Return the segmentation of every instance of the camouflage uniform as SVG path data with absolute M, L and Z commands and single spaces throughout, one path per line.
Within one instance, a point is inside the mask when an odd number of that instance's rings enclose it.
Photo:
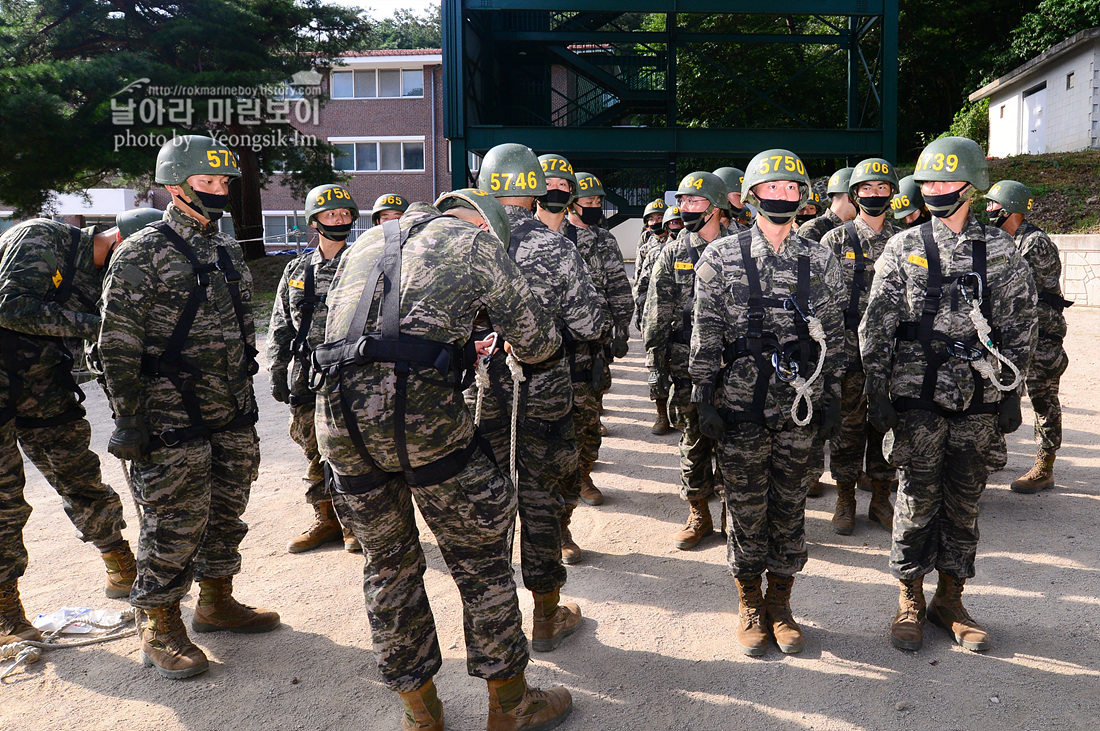
M 825 213 L 801 225 L 797 230 L 798 235 L 803 238 L 816 242 L 821 242 L 822 238 L 826 233 L 843 224 L 843 222 L 831 209 L 827 209 Z
M 878 260 L 867 307 L 860 326 L 859 339 L 868 395 L 887 392 L 897 407 L 899 423 L 884 440 L 885 457 L 902 471 L 895 509 L 890 567 L 893 574 L 904 582 L 920 578 L 934 569 L 958 579 L 972 578 L 978 538 L 978 501 L 987 481 L 985 457 L 996 436 L 999 390 L 977 375 L 967 360 L 949 356 L 938 371 L 932 403 L 922 402 L 921 393 L 928 364 L 920 342 L 903 337 L 898 325 L 921 321 L 929 270 L 921 231 L 930 226 L 939 253 L 944 284 L 933 328 L 951 339 L 974 343 L 975 328 L 968 315 L 969 306 L 951 278 L 974 271 L 973 241 L 987 241 L 987 275 L 984 296 L 991 312 L 989 323 L 1000 335 L 1000 352 L 1025 373 L 1035 340 L 1035 292 L 1029 272 L 1008 235 L 999 229 L 981 225 L 970 215 L 961 234 L 956 235 L 939 219 L 893 236 Z M 944 343 L 933 340 L 933 353 L 944 353 Z M 979 408 L 976 396 L 988 407 Z
M 474 450 L 468 462 L 454 475 L 435 484 L 411 484 L 403 471 L 397 442 L 396 379 L 394 363 L 376 362 L 343 369 L 338 376 L 326 376 L 318 396 L 317 433 L 321 454 L 335 474 L 334 503 L 342 523 L 352 529 L 365 550 L 364 590 L 377 662 L 387 687 L 402 693 L 422 687 L 442 665 L 441 654 L 423 580 L 426 565 L 415 522 L 413 497 L 436 539 L 462 597 L 469 674 L 488 679 L 511 679 L 524 670 L 529 657 L 511 567 L 510 537 L 516 514 L 516 491 L 507 478 L 482 451 Z M 559 335 L 496 238 L 457 218 L 443 217 L 424 223 L 438 211 L 423 204 L 413 204 L 399 221 L 402 231 L 416 227 L 404 245 L 402 256 L 400 334 L 461 346 L 470 339 L 476 312 L 485 307 L 521 361 L 541 361 L 559 347 Z M 405 427 L 407 459 L 411 469 L 419 469 L 470 445 L 474 437 L 473 418 L 454 384 L 438 378 L 437 372 L 414 365 L 407 386 Z M 327 341 L 333 342 L 348 333 L 370 272 L 384 251 L 384 225 L 364 233 L 346 252 L 328 297 Z M 353 415 L 369 456 L 361 456 L 346 426 L 344 411 Z M 383 316 L 377 296 L 364 332 L 377 332 Z
M 172 203 L 164 214 L 164 223 L 193 249 L 198 263 L 214 270 L 198 277 L 188 260 L 159 229 L 147 227 L 125 241 L 113 254 L 102 298 L 103 324 L 98 343 L 110 402 L 116 417 L 142 415 L 153 439 L 146 455 L 130 464 L 131 489 L 142 511 L 137 561 L 138 575 L 130 596 L 133 606 L 149 609 L 178 603 L 193 581 L 230 577 L 241 569 L 240 544 L 248 530 L 241 517 L 247 505 L 251 484 L 257 478 L 260 455 L 255 427 L 256 406 L 251 377 L 255 370 L 255 334 L 251 306 L 253 281 L 238 244 L 211 224 L 204 226 Z M 182 375 L 199 408 L 202 424 L 196 426 L 188 412 L 188 401 L 167 374 L 173 368 L 163 357 L 197 282 L 209 281 L 181 353 L 187 371 Z M 235 313 L 228 265 L 239 273 L 240 322 Z
M 714 388 L 714 404 L 727 420 L 728 430 L 717 449 L 731 523 L 728 544 L 728 562 L 732 574 L 737 578 L 761 575 L 765 570 L 784 577 L 800 571 L 807 559 L 804 528 L 806 486 L 802 477 L 821 449 L 818 424 L 826 409 L 825 400 L 840 398 L 840 377 L 844 364 L 842 309 L 842 280 L 840 268 L 831 252 L 791 232 L 778 253 L 755 224 L 749 231 L 717 240 L 705 251 L 696 268 L 695 325 L 691 342 L 690 376 L 697 389 Z M 759 371 L 753 355 L 738 357 L 726 349 L 748 335 L 749 286 L 741 248 L 742 237 L 748 237 L 764 297 L 777 301 L 801 295 L 796 285 L 799 257 L 809 257 L 808 298 L 824 330 L 827 350 L 822 371 L 811 392 L 815 419 L 806 427 L 795 426 L 790 415 L 796 392 L 790 384 L 779 382 L 768 359 L 762 374 L 769 379 L 762 412 L 755 412 L 753 405 Z M 774 334 L 781 345 L 798 343 L 797 314 L 774 302 L 765 306 L 762 331 Z M 817 347 L 810 347 L 802 356 L 805 361 L 799 371 L 807 376 L 817 367 Z
M 864 391 L 865 379 L 859 352 L 858 325 L 867 304 L 869 285 L 874 273 L 874 262 L 881 254 L 889 238 L 900 230 L 889 221 L 884 221 L 882 233 L 877 233 L 859 215 L 850 224 L 859 240 L 863 255 L 868 259 L 855 309 L 851 313 L 851 294 L 856 274 L 856 255 L 848 235 L 848 223 L 828 231 L 819 242 L 833 251 L 840 265 L 843 278 L 842 308 L 845 312 L 845 353 L 847 366 L 842 378 L 841 397 L 843 422 L 839 433 L 831 442 L 830 469 L 835 482 L 856 482 L 864 468 L 864 460 L 866 456 L 866 473 L 872 481 L 888 481 L 894 479 L 895 469 L 888 464 L 882 454 L 882 435 L 867 420 L 867 401 Z
M 714 441 L 700 432 L 696 407 L 691 401 L 691 378 L 688 371 L 689 343 L 691 337 L 692 305 L 696 280 L 694 268 L 709 244 L 697 234 L 685 231 L 664 247 L 655 259 L 643 319 L 643 342 L 647 352 L 646 365 L 650 371 L 667 371 L 672 383 L 668 400 L 670 421 L 683 426 L 679 445 L 681 472 L 681 497 L 688 501 L 708 498 L 714 491 L 715 480 L 713 467 Z
M 634 314 L 636 326 L 641 330 L 644 317 L 644 311 L 653 265 L 664 245 L 673 239 L 673 237 L 660 238 L 648 231 L 639 248 L 635 261 L 635 272 L 633 286 L 633 296 L 635 305 Z
M 308 380 L 309 374 L 308 361 L 294 356 L 292 347 L 302 321 L 306 274 L 309 267 L 313 268 L 314 295 L 321 299 L 316 304 L 305 341 L 307 354 L 324 342 L 326 317 L 328 310 L 325 299 L 346 247 L 342 246 L 330 259 L 325 259 L 319 249 L 304 253 L 288 263 L 280 280 L 271 317 L 267 341 L 267 355 L 271 372 L 290 371 L 290 436 L 302 448 L 309 463 L 303 478 L 307 485 L 306 500 L 311 505 L 327 499 L 323 467 L 318 448 L 314 424 L 315 418 L 315 394 L 309 389 Z
M 21 578 L 29 561 L 21 535 L 32 509 L 23 496 L 25 477 L 20 446 L 62 498 L 63 506 L 80 539 L 106 549 L 122 541 L 123 520 L 121 502 L 114 491 L 102 482 L 99 458 L 89 448 L 91 429 L 71 374 L 73 359 L 62 338 L 95 340 L 99 322 L 96 306 L 102 279 L 94 264 L 93 228 L 79 230 L 73 274 L 68 274 L 67 261 L 74 244 L 72 227 L 44 219 L 34 219 L 15 226 L 0 237 L 0 357 L 0 585 Z M 65 303 L 56 300 L 65 276 L 70 276 L 71 294 Z
M 1054 453 L 1060 448 L 1062 439 L 1061 410 L 1058 394 L 1060 377 L 1068 367 L 1069 360 L 1062 344 L 1067 331 L 1066 321 L 1060 303 L 1062 296 L 1060 285 L 1061 266 L 1057 247 L 1043 231 L 1025 220 L 1017 229 L 1013 237 L 1019 252 L 1030 268 L 1038 295 L 1037 313 L 1038 317 L 1038 340 L 1026 378 L 1027 391 L 1035 414 L 1035 436 L 1041 449 Z
M 566 572 L 561 563 L 561 528 L 559 520 L 565 505 L 575 505 L 579 495 L 579 461 L 572 417 L 573 388 L 568 355 L 525 368 L 527 377 L 518 437 L 519 511 L 521 522 L 521 566 L 525 588 L 539 594 L 550 593 L 565 584 Z M 510 252 L 536 300 L 557 325 L 578 341 L 596 340 L 604 330 L 607 316 L 579 252 L 569 241 L 536 220 L 532 212 L 520 206 L 506 205 L 512 233 Z M 488 366 L 492 389 L 484 398 L 482 427 L 500 464 L 508 464 L 510 458 L 512 379 L 500 350 Z M 471 403 L 476 395 L 476 388 L 466 392 Z M 530 232 L 517 238 L 517 230 L 522 227 Z M 585 359 L 579 356 L 577 367 L 584 368 Z
M 628 339 L 630 323 L 633 318 L 635 305 L 631 290 L 631 285 L 626 273 L 621 251 L 617 239 L 608 229 L 597 227 L 589 227 L 596 235 L 599 261 L 604 273 L 598 289 L 606 302 L 611 325 L 608 329 L 604 344 L 606 353 L 610 353 L 614 338 L 619 338 L 624 342 Z M 609 354 L 604 361 L 606 387 L 600 394 L 601 404 L 603 393 L 610 389 L 611 381 L 610 364 L 613 359 Z

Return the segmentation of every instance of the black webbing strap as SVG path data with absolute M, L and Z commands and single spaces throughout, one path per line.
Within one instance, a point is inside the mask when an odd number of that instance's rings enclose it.
M 516 226 L 511 229 L 508 256 L 515 262 L 519 246 L 528 235 L 539 227 L 544 225 L 539 219 L 532 217 L 523 220 Z
M 576 246 L 578 242 L 578 229 L 566 219 L 562 234 Z
M 1042 302 L 1059 312 L 1073 305 L 1074 302 L 1063 298 L 1062 296 L 1053 292 L 1044 291 L 1038 294 L 1038 301 Z
M 759 418 L 762 422 L 765 409 L 767 392 L 774 369 L 767 367 L 770 365 L 765 350 L 765 341 L 763 327 L 766 315 L 765 307 L 782 307 L 783 303 L 777 300 L 765 299 L 763 296 L 758 268 L 751 252 L 752 235 L 749 229 L 738 234 L 739 244 L 749 289 L 746 331 L 745 339 L 749 352 L 755 363 L 757 370 L 757 376 L 752 403 L 746 418 Z
M 316 296 L 315 283 L 315 266 L 311 263 L 307 265 L 303 280 L 303 296 L 300 302 L 300 322 L 291 345 L 291 353 L 299 359 L 303 367 L 308 369 L 310 353 L 308 338 L 316 308 L 323 298 Z
M 223 273 L 241 335 L 243 347 L 246 355 L 244 368 L 248 376 L 255 375 L 259 370 L 256 358 L 258 350 L 250 345 L 248 341 L 245 317 L 245 310 L 240 291 L 240 284 L 242 276 L 233 265 L 231 256 L 225 247 L 218 245 L 217 250 L 217 268 Z
M 215 434 L 248 427 L 255 425 L 258 420 L 258 411 L 243 412 L 239 411 L 229 422 L 219 427 L 209 428 L 203 425 L 193 425 L 178 429 L 167 430 L 151 437 L 149 445 L 146 450 L 146 455 L 163 447 L 174 447 L 180 444 L 199 439 L 207 438 Z
M 867 264 L 870 260 L 865 255 L 861 241 L 856 230 L 854 221 L 850 221 L 843 224 L 855 256 L 854 271 L 848 306 L 844 314 L 846 329 L 856 333 L 862 316 L 859 307 L 860 293 L 867 290 L 866 273 Z
M 928 273 L 921 316 L 918 322 L 917 339 L 926 357 L 927 367 L 922 384 L 920 399 L 933 403 L 939 369 L 947 360 L 948 354 L 936 352 L 932 346 L 935 319 L 938 312 L 943 292 L 943 282 L 941 262 L 937 243 L 934 238 L 932 222 L 928 222 L 919 227 L 924 247 Z
M 66 255 L 65 268 L 62 273 L 62 279 L 52 294 L 51 301 L 63 304 L 67 302 L 72 293 L 77 257 L 82 233 L 81 229 L 74 226 L 70 226 L 71 243 Z

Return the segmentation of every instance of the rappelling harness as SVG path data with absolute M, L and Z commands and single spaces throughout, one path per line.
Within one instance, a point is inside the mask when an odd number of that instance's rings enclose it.
M 307 266 L 303 276 L 302 285 L 303 295 L 299 301 L 300 311 L 300 321 L 290 347 L 292 355 L 298 360 L 299 366 L 307 374 L 311 365 L 312 348 L 308 345 L 308 337 L 317 307 L 325 302 L 325 295 L 317 295 L 315 283 L 315 266 L 311 261 Z M 314 403 L 315 398 L 312 394 L 308 396 L 299 396 L 291 394 L 289 398 L 289 406 L 300 406 Z

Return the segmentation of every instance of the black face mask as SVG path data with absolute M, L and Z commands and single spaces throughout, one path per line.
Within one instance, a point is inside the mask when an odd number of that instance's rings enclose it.
M 800 225 L 804 224 L 812 220 L 817 217 L 815 214 L 800 214 L 795 217 L 796 224 Z
M 568 191 L 564 191 L 556 189 L 547 190 L 547 193 L 537 199 L 540 206 L 549 212 L 556 215 L 562 213 L 572 197 L 572 193 Z
M 660 222 L 655 224 L 651 224 L 647 226 L 648 230 L 656 234 L 660 234 L 663 230 L 663 226 Z
M 698 212 L 689 212 L 681 209 L 681 218 L 685 229 L 692 232 L 699 232 L 705 225 L 708 211 Z
M 967 191 L 969 187 L 969 183 L 959 190 L 954 192 L 937 195 L 923 195 L 925 204 L 931 215 L 938 217 L 949 217 L 959 210 L 965 201 L 962 194 Z
M 315 221 L 315 224 L 321 234 L 327 239 L 340 242 L 344 241 L 348 238 L 353 227 L 353 223 L 350 222 L 346 224 L 336 225 L 327 225 L 323 224 L 319 221 Z
M 869 216 L 876 217 L 885 213 L 889 208 L 892 200 L 892 196 L 858 196 L 857 201 L 859 208 Z
M 989 213 L 989 216 L 991 224 L 1000 228 L 1003 228 L 1008 219 L 1011 215 L 1008 211 L 1003 208 L 1000 208 L 993 212 Z
M 796 200 L 792 201 L 784 200 L 760 199 L 758 207 L 760 214 L 773 224 L 778 225 L 782 225 L 790 223 L 797 217 L 797 212 L 802 206 L 801 201 Z
M 731 202 L 730 207 L 730 211 L 734 219 L 739 218 L 744 211 L 744 207 L 734 207 Z
M 193 204 L 195 203 L 179 199 L 196 213 L 207 218 L 212 222 L 218 221 L 222 216 L 225 208 L 229 201 L 229 195 L 208 193 L 191 189 L 193 194 L 198 197 L 202 207 Z
M 583 223 L 587 226 L 594 226 L 598 225 L 603 217 L 603 211 L 602 207 L 590 206 L 582 206 L 578 205 L 575 207 L 578 212 L 578 216 Z

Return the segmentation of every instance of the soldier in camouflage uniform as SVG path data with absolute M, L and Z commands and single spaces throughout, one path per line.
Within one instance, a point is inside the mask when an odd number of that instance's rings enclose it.
M 646 205 L 643 214 L 643 227 L 636 250 L 635 263 L 635 277 L 641 269 L 651 249 L 655 246 L 659 247 L 667 239 L 667 235 L 662 225 L 663 215 L 668 208 L 662 199 L 655 199 Z M 643 290 L 640 296 L 644 299 L 645 294 Z
M 371 222 L 372 226 L 377 226 L 388 220 L 397 220 L 406 212 L 409 206 L 408 200 L 398 194 L 392 193 L 386 193 L 377 198 L 372 209 L 371 216 Z
M 1063 310 L 1073 303 L 1062 297 L 1060 286 L 1061 266 L 1057 247 L 1044 232 L 1024 218 L 1034 206 L 1031 190 L 1017 181 L 1005 180 L 995 184 L 986 196 L 991 221 L 1012 236 L 1020 254 L 1030 268 L 1037 292 L 1038 339 L 1026 380 L 1027 391 L 1035 414 L 1035 436 L 1039 443 L 1035 464 L 1029 472 L 1011 483 L 1010 488 L 1019 493 L 1030 494 L 1054 487 L 1053 469 L 1056 453 L 1061 445 L 1061 409 L 1058 395 L 1060 378 L 1069 365 L 1068 357 L 1062 345 L 1067 329 Z
M 891 206 L 894 217 L 900 227 L 903 223 L 905 228 L 911 228 L 927 222 L 931 220 L 931 216 L 925 207 L 919 185 L 914 181 L 913 176 L 909 175 L 902 178 L 899 182 L 899 188 L 892 201 Z
M 0 643 L 40 639 L 40 633 L 28 623 L 18 594 L 18 580 L 27 569 L 28 555 L 21 536 L 32 509 L 24 498 L 25 474 L 20 446 L 62 498 L 64 508 L 80 539 L 99 548 L 108 570 L 106 595 L 113 598 L 127 597 L 135 576 L 134 557 L 120 530 L 125 526 L 119 496 L 102 481 L 99 458 L 89 448 L 91 428 L 80 403 L 84 398 L 71 373 L 73 358 L 65 341 L 94 340 L 100 326 L 97 305 L 105 265 L 119 239 L 117 227 L 104 230 L 82 229 L 45 219 L 33 219 L 12 227 L 0 239 L 0 446 Z
M 605 330 L 606 318 L 602 304 L 576 246 L 538 221 L 531 210 L 537 197 L 545 196 L 547 189 L 541 164 L 530 149 L 518 144 L 505 144 L 490 149 L 482 162 L 478 186 L 505 206 L 511 229 L 508 251 L 544 311 L 553 319 L 563 339 L 563 350 L 537 365 L 524 367 L 516 438 L 522 573 L 525 587 L 532 592 L 535 607 L 531 646 L 538 651 L 550 651 L 579 627 L 581 616 L 577 604 L 559 604 L 560 587 L 566 582 L 566 571 L 561 562 L 561 518 L 563 514 L 562 493 L 578 480 L 579 461 L 573 423 L 573 385 L 570 371 L 571 351 L 580 343 L 597 340 Z M 513 381 L 500 351 L 488 365 L 492 387 L 484 402 L 481 425 L 501 465 L 510 458 Z
M 761 152 L 747 166 L 743 192 L 758 200 L 755 226 L 714 243 L 702 256 L 696 270 L 695 325 L 691 341 L 692 402 L 698 406 L 701 430 L 717 442 L 718 462 L 725 482 L 724 496 L 731 522 L 728 544 L 729 566 L 738 586 L 740 620 L 736 635 L 740 650 L 751 657 L 764 654 L 770 635 L 785 654 L 802 650 L 803 635 L 791 612 L 790 598 L 794 577 L 807 560 L 804 526 L 806 484 L 803 477 L 827 437 L 840 426 L 840 376 L 844 363 L 840 268 L 830 251 L 793 233 L 794 218 L 811 190 L 802 161 L 790 151 L 778 149 Z M 765 569 L 768 577 L 767 596 L 760 590 Z
M 259 455 L 252 376 L 256 370 L 251 276 L 238 243 L 218 231 L 217 222 L 227 201 L 229 181 L 240 175 L 234 154 L 209 136 L 178 136 L 164 145 L 158 154 L 155 178 L 173 195 L 162 222 L 145 228 L 126 240 L 112 259 L 104 286 L 99 351 L 115 425 L 107 450 L 130 463 L 131 490 L 141 510 L 137 577 L 129 599 L 140 611 L 142 661 L 169 678 L 189 677 L 209 668 L 205 654 L 189 640 L 181 620 L 179 603 L 195 578 L 199 582 L 200 596 L 192 622 L 193 631 L 265 632 L 279 625 L 279 614 L 242 605 L 232 596 L 232 578 L 241 568 L 240 544 L 248 529 L 242 520 L 252 483 L 258 475 Z
M 743 204 L 741 189 L 745 172 L 737 168 L 727 166 L 718 168 L 712 172 L 725 182 L 727 189 L 727 200 L 725 205 L 721 207 L 721 226 L 730 233 L 747 229 L 751 224 L 751 215 L 748 210 Z
M 799 227 L 817 217 L 825 214 L 828 208 L 823 203 L 821 197 L 817 191 L 811 190 L 810 197 L 807 201 L 806 205 L 801 209 L 795 219 L 795 225 Z
M 925 616 L 946 629 L 962 646 L 975 652 L 990 648 L 989 637 L 961 604 L 964 581 L 973 576 L 978 538 L 978 502 L 987 480 L 985 457 L 999 430 L 1009 434 L 1022 424 L 1019 389 L 1003 392 L 1012 376 L 1007 366 L 990 378 L 979 375 L 978 367 L 992 371 L 992 356 L 979 340 L 973 317 L 991 326 L 995 349 L 1024 374 L 1036 339 L 1035 291 L 1028 268 L 1007 233 L 978 223 L 970 212 L 970 201 L 989 185 L 985 153 L 973 140 L 945 136 L 928 145 L 918 159 L 915 174 L 933 221 L 894 235 L 875 264 L 875 275 L 859 334 L 870 422 L 886 434 L 884 456 L 902 471 L 895 507 L 890 569 L 900 581 L 899 605 L 892 625 L 892 644 L 911 651 L 921 647 Z M 940 576 L 934 599 L 926 606 L 922 580 L 934 568 Z
M 680 210 L 678 206 L 672 206 L 667 209 L 662 221 L 664 227 L 670 240 L 677 238 L 684 227 L 682 218 L 680 214 Z
M 840 264 L 844 280 L 844 310 L 846 369 L 841 383 L 843 426 L 831 445 L 831 472 L 837 487 L 837 503 L 832 521 L 834 533 L 847 536 L 853 532 L 856 507 L 855 488 L 866 458 L 866 473 L 871 480 L 872 494 L 867 517 L 891 531 L 893 516 L 888 494 L 895 471 L 883 458 L 881 448 L 883 434 L 866 422 L 867 403 L 864 391 L 865 380 L 859 353 L 858 328 L 866 303 L 875 260 L 880 256 L 887 242 L 899 229 L 886 220 L 893 196 L 897 192 L 898 180 L 892 164 L 880 158 L 869 158 L 856 165 L 849 181 L 849 195 L 860 211 L 856 218 L 826 233 L 820 243 L 833 251 Z
M 345 242 L 359 216 L 358 208 L 349 191 L 341 185 L 330 184 L 314 187 L 305 198 L 305 215 L 308 225 L 318 231 L 318 246 L 312 251 L 307 251 L 288 263 L 279 282 L 268 331 L 267 350 L 273 398 L 290 406 L 290 436 L 303 450 L 309 463 L 303 479 L 307 483 L 306 500 L 315 510 L 314 522 L 306 531 L 289 542 L 286 549 L 292 553 L 309 551 L 328 542 L 343 539 L 345 551 L 360 551 L 359 544 L 349 529 L 341 527 L 328 494 L 314 426 L 315 416 L 315 395 L 309 388 L 309 359 L 314 348 L 323 343 L 327 309 L 325 298 L 345 249 Z
M 836 171 L 828 180 L 826 194 L 830 199 L 829 208 L 824 213 L 809 221 L 800 225 L 797 230 L 799 236 L 815 242 L 820 242 L 825 233 L 855 218 L 857 211 L 848 194 L 849 181 L 854 168 L 848 167 Z
M 443 713 L 432 678 L 443 664 L 423 578 L 426 565 L 416 526 L 413 498 L 436 539 L 462 598 L 468 674 L 488 680 L 490 697 L 489 728 L 519 728 L 565 715 L 572 706 L 568 692 L 559 688 L 544 692 L 526 686 L 523 673 L 529 658 L 510 560 L 517 499 L 515 488 L 496 465 L 462 398 L 463 372 L 474 360 L 465 354 L 478 310 L 486 310 L 516 358 L 523 362 L 543 362 L 561 345 L 550 315 L 542 310 L 500 241 L 508 241 L 509 225 L 503 209 L 480 191 L 464 190 L 443 195 L 435 205 L 413 204 L 398 222 L 387 222 L 364 233 L 345 254 L 328 297 L 327 342 L 315 350 L 313 384 L 318 390 L 316 429 L 320 451 L 332 473 L 333 501 L 343 523 L 351 527 L 365 550 L 364 591 L 378 667 L 387 686 L 400 694 L 405 708 L 401 729 L 443 730 Z
M 694 268 L 709 244 L 721 236 L 720 209 L 728 201 L 726 185 L 718 176 L 707 172 L 693 172 L 682 180 L 676 193 L 685 227 L 684 232 L 661 251 L 654 265 L 645 312 L 643 335 L 651 393 L 667 396 L 671 417 L 683 428 L 679 444 L 680 462 L 681 498 L 689 502 L 689 515 L 685 526 L 673 536 L 673 545 L 682 550 L 694 548 L 705 537 L 711 534 L 713 527 L 708 501 L 714 493 L 715 477 L 713 468 L 714 440 L 700 431 L 697 410 L 691 400 L 691 384 L 688 368 L 689 345 L 692 334 L 692 309 L 696 280 Z

